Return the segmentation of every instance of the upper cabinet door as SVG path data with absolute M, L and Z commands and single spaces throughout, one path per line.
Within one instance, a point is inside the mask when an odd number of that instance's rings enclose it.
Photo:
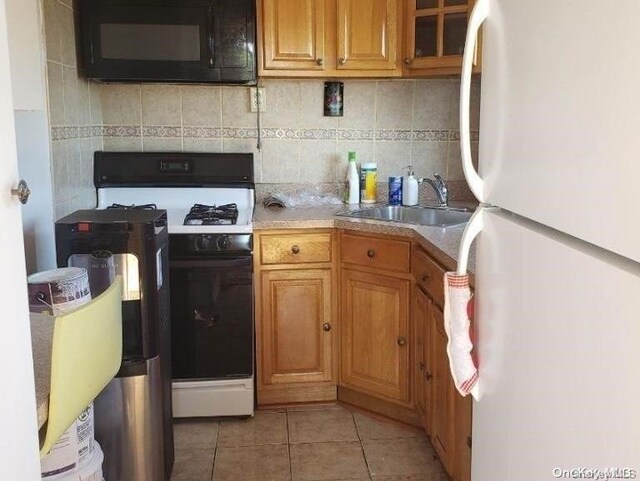
M 397 60 L 400 54 L 398 48 L 401 43 L 398 37 L 401 30 L 401 19 L 400 0 L 337 0 L 337 69 L 342 70 L 356 69 L 367 70 L 393 70 L 397 68 Z
M 405 53 L 403 62 L 405 67 L 405 75 L 426 75 L 431 71 L 435 74 L 454 74 L 460 72 L 465 43 L 468 19 L 474 0 L 409 0 L 406 15 L 405 44 Z
M 257 3 L 261 8 L 262 42 L 263 48 L 262 61 L 264 70 L 324 70 L 325 60 L 324 56 L 325 34 L 325 0 L 262 0 Z

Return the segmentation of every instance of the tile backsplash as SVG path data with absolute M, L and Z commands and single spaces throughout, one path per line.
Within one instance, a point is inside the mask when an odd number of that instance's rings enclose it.
M 81 71 L 77 69 L 75 26 L 77 22 L 77 13 L 71 0 L 43 0 L 44 27 L 46 54 L 47 92 L 49 112 L 49 123 L 51 127 L 51 149 L 54 211 L 57 219 L 78 209 L 95 207 L 95 189 L 93 185 L 93 152 L 102 149 L 102 103 L 99 84 L 85 80 Z
M 454 79 L 429 80 L 345 80 L 343 117 L 323 117 L 324 80 L 262 80 L 260 85 L 265 88 L 267 109 L 259 117 L 250 111 L 249 89 L 245 87 L 223 86 L 157 85 L 152 84 L 134 85 L 111 84 L 102 86 L 101 95 L 102 100 L 104 148 L 110 150 L 155 151 L 159 150 L 228 152 L 249 151 L 254 152 L 256 182 L 265 184 L 336 183 L 344 181 L 348 151 L 355 150 L 359 161 L 377 161 L 381 181 L 390 175 L 402 175 L 407 165 L 412 164 L 417 176 L 430 176 L 436 171 L 452 182 L 463 181 L 460 161 L 457 119 L 459 81 Z M 478 105 L 474 102 L 472 128 L 477 141 Z M 478 99 L 479 86 L 476 82 L 473 99 Z M 259 121 L 261 149 L 257 150 Z
M 95 204 L 95 189 L 93 185 L 93 152 L 97 150 L 158 151 L 254 152 L 255 177 L 259 192 L 295 190 L 297 184 L 318 184 L 324 190 L 338 192 L 346 172 L 348 151 L 356 151 L 358 162 L 377 162 L 383 198 L 387 175 L 403 175 L 406 166 L 411 164 L 418 177 L 440 173 L 449 181 L 453 199 L 472 199 L 463 179 L 459 150 L 458 99 L 459 79 L 397 80 L 344 80 L 344 117 L 324 117 L 323 112 L 324 80 L 260 80 L 266 94 L 266 111 L 259 115 L 251 112 L 249 88 L 239 86 L 144 84 L 102 84 L 86 80 L 76 63 L 77 12 L 71 0 L 43 0 L 44 17 L 55 213 L 57 218 L 79 208 L 92 208 Z M 474 82 L 472 92 L 472 138 L 477 149 L 480 82 Z M 422 189 L 423 195 L 430 196 L 428 189 Z

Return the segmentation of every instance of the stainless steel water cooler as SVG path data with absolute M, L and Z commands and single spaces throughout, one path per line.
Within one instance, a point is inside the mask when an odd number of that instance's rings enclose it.
M 120 275 L 124 278 L 123 301 L 123 358 L 120 371 L 95 401 L 95 436 L 105 455 L 103 470 L 105 481 L 169 481 L 174 458 L 172 409 L 171 402 L 171 354 L 169 309 L 168 240 L 166 212 L 161 210 L 114 209 L 78 211 L 56 222 L 57 261 L 59 266 L 74 266 L 87 268 L 92 289 L 99 290 L 105 285 L 105 276 Z

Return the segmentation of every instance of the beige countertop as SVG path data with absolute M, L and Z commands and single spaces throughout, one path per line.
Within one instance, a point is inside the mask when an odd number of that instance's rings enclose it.
M 38 427 L 41 428 L 45 423 L 48 416 L 51 368 L 51 359 L 53 338 L 54 324 L 55 318 L 49 314 L 41 313 L 30 313 L 30 319 L 34 370 Z
M 266 209 L 261 204 L 255 207 L 253 225 L 254 229 L 293 229 L 316 228 L 337 228 L 410 237 L 414 239 L 433 255 L 444 267 L 454 271 L 457 265 L 459 243 L 464 229 L 464 225 L 445 228 L 383 221 L 336 216 L 337 213 L 344 212 L 351 208 L 347 205 L 337 205 L 303 208 L 296 208 Z M 472 252 L 469 261 L 469 272 L 474 273 L 474 256 Z M 359 209 L 361 206 L 355 205 L 351 209 Z

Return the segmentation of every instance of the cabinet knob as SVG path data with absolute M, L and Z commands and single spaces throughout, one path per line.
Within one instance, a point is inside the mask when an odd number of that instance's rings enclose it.
M 420 362 L 419 361 L 418 366 L 421 371 L 424 370 L 425 366 L 425 363 L 424 362 Z
M 406 346 L 407 342 L 405 337 L 399 337 L 397 340 L 397 342 L 398 346 L 402 347 Z
M 300 252 L 300 247 L 297 245 L 293 245 L 291 249 L 291 252 L 294 254 L 299 254 Z
M 411 65 L 412 61 L 412 60 L 413 59 L 408 57 L 404 59 L 404 64 L 408 66 Z
M 425 375 L 426 380 L 429 381 L 431 380 L 433 376 L 432 375 L 428 370 Z
M 332 327 L 332 326 L 329 322 L 323 324 L 323 329 L 326 333 L 327 332 L 331 331 Z
M 376 250 L 370 249 L 367 251 L 367 255 L 370 259 L 374 258 L 375 254 L 376 254 L 375 251 Z
M 323 58 L 319 58 L 316 60 L 316 64 L 319 66 L 323 66 L 324 64 L 324 60 Z
M 346 58 L 340 58 L 338 61 L 339 65 L 345 65 L 347 61 Z
M 421 277 L 422 282 L 427 282 L 429 280 L 429 276 L 425 273 L 423 273 Z

